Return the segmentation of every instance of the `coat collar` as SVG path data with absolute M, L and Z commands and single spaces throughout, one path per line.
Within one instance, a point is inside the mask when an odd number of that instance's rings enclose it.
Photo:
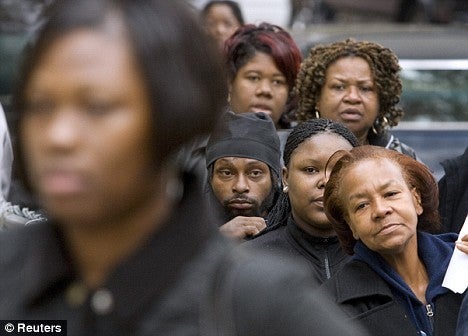
M 337 292 L 337 299 L 338 303 L 344 303 L 350 300 L 365 297 L 377 295 L 393 298 L 391 291 L 387 284 L 374 272 L 370 269 L 368 265 L 361 261 L 353 259 L 343 266 L 343 268 L 335 277 Z

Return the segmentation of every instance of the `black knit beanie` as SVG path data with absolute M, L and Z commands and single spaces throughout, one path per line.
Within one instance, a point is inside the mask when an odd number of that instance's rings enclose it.
M 280 159 L 281 155 L 279 138 L 272 120 L 269 116 L 261 112 L 252 112 L 236 114 L 230 111 L 222 115 L 209 139 L 206 149 L 206 166 L 208 167 L 218 159 L 224 157 L 238 157 L 254 159 L 266 163 L 277 176 L 280 177 L 281 166 Z

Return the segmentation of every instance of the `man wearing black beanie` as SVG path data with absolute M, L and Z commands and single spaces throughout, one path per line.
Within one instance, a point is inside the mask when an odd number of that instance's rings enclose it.
M 226 112 L 221 118 L 209 140 L 206 149 L 206 164 L 208 171 L 208 181 L 216 203 L 222 206 L 226 222 L 220 227 L 220 231 L 230 237 L 242 239 L 254 236 L 266 227 L 266 222 L 264 218 L 275 202 L 279 189 L 278 183 L 281 169 L 280 156 L 280 142 L 273 122 L 269 116 L 261 112 L 236 114 L 231 112 Z

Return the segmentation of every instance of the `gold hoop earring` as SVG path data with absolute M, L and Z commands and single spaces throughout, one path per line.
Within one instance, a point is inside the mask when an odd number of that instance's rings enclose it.
M 320 117 L 320 113 L 318 109 L 316 107 L 315 110 L 315 117 L 316 119 L 320 119 L 321 115 Z

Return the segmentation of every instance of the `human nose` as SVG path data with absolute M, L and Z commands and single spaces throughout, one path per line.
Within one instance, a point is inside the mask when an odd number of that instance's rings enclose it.
M 249 191 L 249 185 L 247 177 L 242 174 L 239 174 L 236 179 L 233 185 L 233 191 L 239 193 L 245 193 Z
M 391 208 L 387 202 L 383 199 L 377 199 L 373 201 L 372 210 L 372 215 L 374 219 L 374 220 L 378 220 L 384 218 L 389 214 L 392 212 Z
M 327 176 L 327 174 L 323 173 L 319 178 L 317 182 L 317 185 L 318 189 L 324 189 L 326 185 L 327 179 L 328 181 Z
M 44 135 L 50 147 L 64 149 L 73 147 L 77 143 L 79 136 L 79 122 L 76 117 L 74 111 L 71 109 L 63 109 L 55 112 L 48 120 L 44 130 Z
M 361 96 L 358 88 L 354 86 L 349 86 L 345 92 L 345 94 L 344 99 L 349 102 L 355 103 L 356 102 L 360 102 L 361 100 Z
M 271 96 L 272 94 L 272 89 L 271 84 L 268 79 L 263 79 L 258 82 L 257 89 L 257 94 L 260 95 L 264 95 Z

